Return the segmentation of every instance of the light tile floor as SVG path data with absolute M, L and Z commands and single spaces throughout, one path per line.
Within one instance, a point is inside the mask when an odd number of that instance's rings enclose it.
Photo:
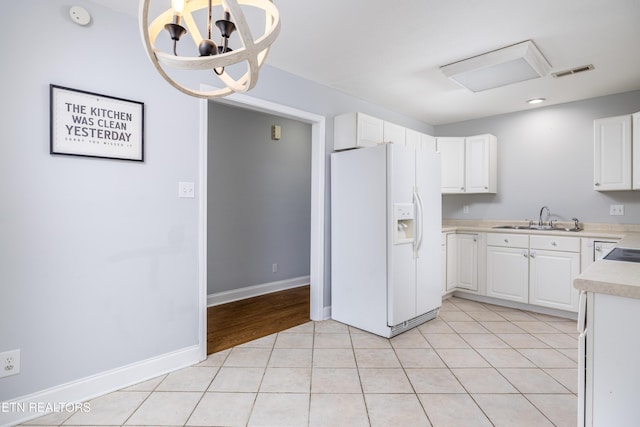
M 44 426 L 268 426 L 407 426 L 576 426 L 577 336 L 575 321 L 456 298 L 443 301 L 440 317 L 391 339 L 385 339 L 334 321 L 311 322 L 213 355 L 200 364 L 94 399 L 90 412 L 48 415 L 24 424 Z

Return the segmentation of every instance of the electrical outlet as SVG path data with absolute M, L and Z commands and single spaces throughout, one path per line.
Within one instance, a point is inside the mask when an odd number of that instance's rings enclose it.
M 278 269 L 278 265 L 277 263 L 273 263 L 272 266 L 272 272 L 275 273 L 276 273 Z
M 617 216 L 624 216 L 624 205 L 610 205 L 610 215 Z
M 195 184 L 192 182 L 179 182 L 179 187 L 178 196 L 181 198 L 194 198 L 195 196 Z
M 0 353 L 0 377 L 4 377 L 17 374 L 20 372 L 20 349 Z
M 464 214 L 468 214 L 469 212 L 469 207 L 468 205 L 464 205 L 463 208 L 463 212 Z

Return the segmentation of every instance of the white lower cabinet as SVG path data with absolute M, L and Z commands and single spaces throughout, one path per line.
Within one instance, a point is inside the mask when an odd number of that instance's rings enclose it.
M 528 255 L 529 237 L 525 235 L 487 234 L 487 296 L 523 303 L 529 303 L 529 260 Z
M 446 250 L 447 237 L 446 233 L 443 233 L 441 242 L 442 276 L 442 293 L 443 295 L 447 293 L 447 255 Z
M 580 238 L 553 236 L 531 236 L 530 245 L 530 270 L 529 303 L 562 310 L 578 312 L 579 291 L 573 287 L 573 279 L 580 273 Z
M 447 287 L 447 292 L 456 289 L 478 291 L 478 234 L 471 234 L 457 233 L 447 235 Z
M 640 378 L 640 369 L 638 363 L 638 355 L 640 351 L 640 342 L 637 338 L 637 326 L 640 321 L 640 299 L 589 292 L 586 304 L 586 327 L 580 336 L 579 373 L 585 373 L 579 382 L 578 395 L 578 408 L 585 411 L 579 414 L 578 425 L 587 426 L 597 426 L 636 427 L 640 418 L 640 406 L 638 402 L 638 390 Z
M 495 298 L 574 312 L 578 312 L 578 292 L 573 286 L 573 279 L 580 273 L 580 239 L 572 237 L 540 235 L 536 236 L 496 233 L 487 233 L 487 272 L 486 295 Z

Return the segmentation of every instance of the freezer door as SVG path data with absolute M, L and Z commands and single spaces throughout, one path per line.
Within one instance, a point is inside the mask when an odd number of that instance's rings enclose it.
M 389 326 L 394 326 L 416 317 L 416 263 L 414 257 L 414 239 L 397 240 L 388 238 L 388 258 L 389 262 L 387 322 Z M 388 200 L 387 215 L 389 222 L 388 236 L 395 236 L 397 223 L 394 218 L 398 206 L 412 206 L 414 210 L 414 220 L 416 213 L 414 201 L 415 165 L 415 148 L 388 144 L 387 149 L 388 154 L 387 159 L 388 172 L 387 177 Z
M 386 189 L 387 157 L 384 145 L 340 152 L 331 154 L 331 279 L 332 319 L 372 332 L 383 334 L 387 327 L 387 260 L 388 256 L 387 233 L 387 193 Z
M 416 262 L 416 277 L 417 283 L 415 300 L 417 315 L 420 315 L 440 307 L 442 302 L 441 292 L 442 262 L 441 240 L 442 236 L 441 160 L 439 153 L 426 150 L 417 150 L 416 157 L 416 189 L 421 205 L 422 216 L 418 220 L 418 233 L 421 237 L 418 247 Z

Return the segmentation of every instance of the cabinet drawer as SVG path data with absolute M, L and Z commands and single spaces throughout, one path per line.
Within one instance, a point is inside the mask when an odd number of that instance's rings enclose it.
M 487 245 L 492 246 L 510 247 L 517 248 L 529 248 L 529 236 L 520 234 L 487 233 Z
M 531 249 L 548 250 L 554 250 L 570 252 L 580 252 L 580 238 L 557 236 L 531 236 L 530 243 Z

